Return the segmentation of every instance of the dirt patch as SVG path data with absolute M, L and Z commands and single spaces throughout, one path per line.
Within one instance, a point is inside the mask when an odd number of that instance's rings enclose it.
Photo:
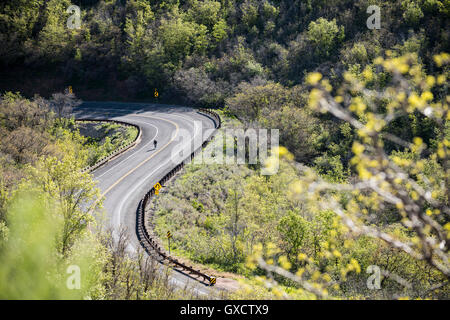
M 240 285 L 238 281 L 234 279 L 224 278 L 217 278 L 216 286 L 220 288 L 222 288 L 230 292 L 236 291 L 240 289 Z

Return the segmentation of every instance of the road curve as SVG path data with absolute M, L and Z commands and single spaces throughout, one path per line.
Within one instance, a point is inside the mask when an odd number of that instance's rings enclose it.
M 177 164 L 172 159 L 173 152 L 177 152 L 190 143 L 195 147 L 210 136 L 205 136 L 205 130 L 214 128 L 214 121 L 190 108 L 184 107 L 156 104 L 138 103 L 98 102 L 85 102 L 73 110 L 76 119 L 88 118 L 93 119 L 114 119 L 138 125 L 141 130 L 141 138 L 139 143 L 133 148 L 110 161 L 92 172 L 94 178 L 97 182 L 104 199 L 104 206 L 109 226 L 117 231 L 122 226 L 126 227 L 130 241 L 130 250 L 136 252 L 140 246 L 136 233 L 136 212 L 139 202 L 147 191 Z M 213 289 L 191 278 L 186 274 L 174 271 L 170 280 L 179 287 L 189 286 L 199 295 L 209 295 Z M 190 132 L 192 140 L 181 138 L 182 132 Z M 157 149 L 152 145 L 155 138 L 158 142 Z

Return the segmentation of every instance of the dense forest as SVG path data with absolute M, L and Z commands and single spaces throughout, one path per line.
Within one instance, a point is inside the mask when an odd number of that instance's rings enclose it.
M 427 0 L 378 1 L 374 0 L 276 0 L 268 1 L 246 0 L 84 0 L 14 0 L 0 3 L 0 94 L 0 261 L 13 261 L 17 245 L 24 253 L 22 273 L 14 276 L 18 284 L 40 261 L 34 249 L 14 240 L 24 238 L 32 228 L 49 227 L 39 246 L 49 258 L 41 268 L 61 269 L 75 260 L 89 265 L 90 288 L 77 298 L 182 298 L 190 295 L 171 289 L 166 278 L 153 270 L 148 259 L 126 257 L 122 243 L 114 243 L 107 231 L 86 227 L 95 220 L 79 205 L 99 197 L 90 175 L 80 170 L 132 138 L 134 133 L 115 127 L 98 127 L 100 138 L 87 138 L 80 134 L 83 130 L 70 116 L 70 109 L 84 100 L 152 101 L 218 109 L 227 128 L 279 128 L 281 147 L 272 153 L 281 159 L 279 173 L 269 177 L 260 175 L 258 166 L 189 165 L 151 206 L 155 231 L 161 238 L 168 229 L 174 231 L 174 253 L 221 272 L 230 272 L 246 279 L 242 291 L 235 293 L 237 298 L 331 298 L 346 299 L 403 298 L 449 298 L 450 259 L 449 158 L 450 135 L 448 81 L 450 63 L 450 0 Z M 19 297 L 20 285 L 13 291 L 6 280 L 13 274 L 13 262 L 0 266 L 0 297 Z M 43 276 L 35 295 L 41 298 L 66 296 L 64 289 L 53 290 Z M 374 290 L 365 284 L 374 265 L 382 270 L 381 290 Z M 380 29 L 368 29 L 368 6 L 380 7 Z M 68 21 L 73 13 L 66 11 L 73 3 L 81 8 L 80 28 L 68 28 Z M 28 209 L 16 204 L 24 197 L 31 197 Z M 43 225 L 20 225 L 17 220 L 38 221 Z M 76 95 L 63 91 L 71 85 Z M 69 192 L 82 188 L 87 194 Z M 55 216 L 55 224 L 46 223 Z

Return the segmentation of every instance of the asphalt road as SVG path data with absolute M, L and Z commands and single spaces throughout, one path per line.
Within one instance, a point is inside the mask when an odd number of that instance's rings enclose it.
M 136 211 L 140 200 L 148 190 L 176 165 L 172 159 L 172 154 L 191 144 L 193 148 L 203 141 L 205 130 L 214 128 L 214 121 L 206 116 L 200 114 L 190 108 L 184 107 L 143 103 L 91 102 L 85 102 L 73 111 L 76 118 L 112 119 L 124 121 L 138 125 L 142 132 L 141 139 L 137 146 L 119 156 L 97 169 L 92 173 L 104 198 L 104 206 L 107 216 L 107 223 L 116 231 L 125 226 L 131 243 L 129 250 L 136 252 L 141 247 L 136 236 Z M 178 287 L 190 286 L 198 295 L 208 295 L 215 289 L 203 284 L 178 271 L 173 271 L 171 281 Z M 183 132 L 190 132 L 192 140 L 181 139 Z M 152 142 L 155 138 L 158 142 L 156 150 Z

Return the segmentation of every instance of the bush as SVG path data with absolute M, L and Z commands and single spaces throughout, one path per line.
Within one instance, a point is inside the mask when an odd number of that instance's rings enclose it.
M 339 27 L 336 22 L 336 19 L 329 21 L 323 18 L 319 18 L 319 19 L 310 23 L 308 28 L 307 35 L 308 40 L 312 43 L 316 51 L 321 55 L 327 58 L 334 50 L 343 40 L 345 35 L 343 26 Z

